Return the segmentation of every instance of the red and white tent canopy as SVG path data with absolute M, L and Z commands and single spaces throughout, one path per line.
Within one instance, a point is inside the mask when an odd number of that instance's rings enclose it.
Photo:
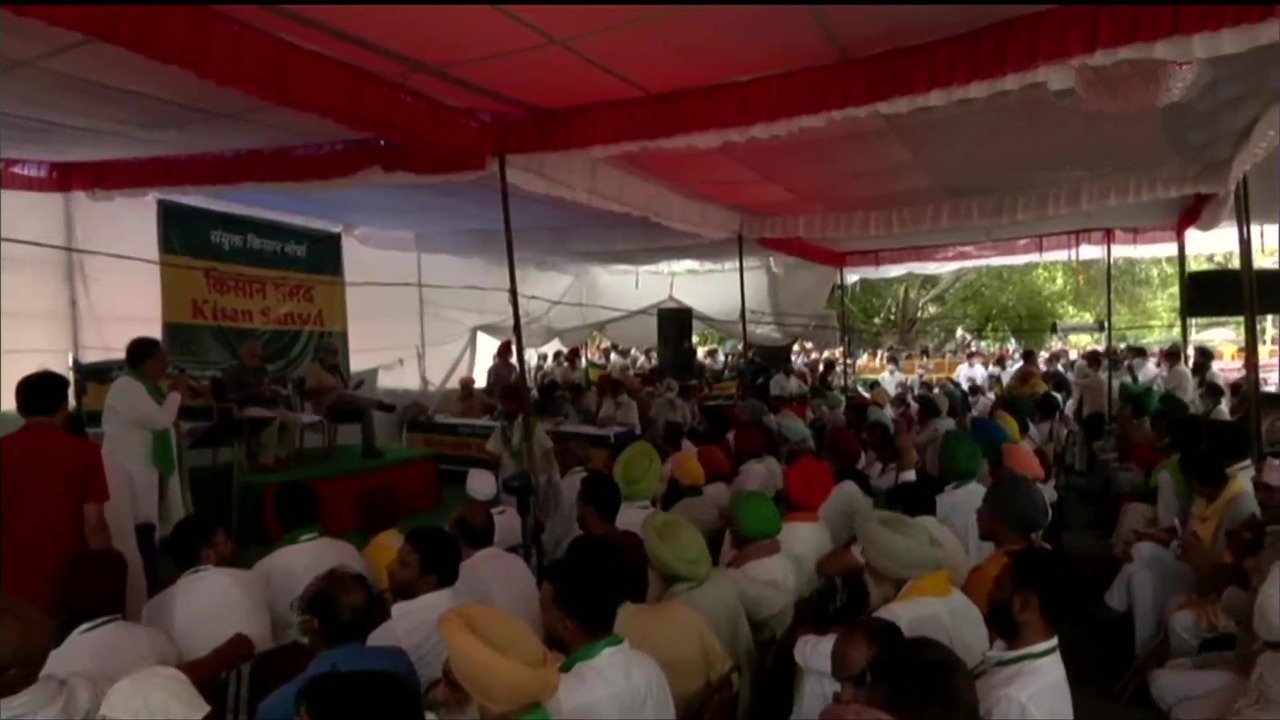
M 635 234 L 603 233 L 595 248 L 583 237 L 583 257 L 720 257 L 738 232 L 766 248 L 840 266 L 868 251 L 953 246 L 1112 227 L 1172 231 L 1180 224 L 1216 224 L 1235 180 L 1274 149 L 1280 114 L 1280 40 L 1275 6 L 125 6 L 22 6 L 5 6 L 0 19 L 0 178 L 7 189 L 110 191 L 265 184 L 252 194 L 264 207 L 315 208 L 318 217 L 379 236 L 423 236 L 422 218 L 447 184 L 481 182 L 499 153 L 508 155 L 512 185 L 534 195 L 634 218 Z M 339 195 L 353 187 L 422 199 L 413 212 L 392 210 L 373 223 L 353 212 L 344 218 Z M 495 229 L 475 227 L 460 236 L 494 248 Z M 540 232 L 572 232 L 569 222 Z

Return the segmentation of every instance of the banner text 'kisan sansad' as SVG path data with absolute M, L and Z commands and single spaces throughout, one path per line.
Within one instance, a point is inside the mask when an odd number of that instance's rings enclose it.
M 162 254 L 162 293 L 166 322 L 279 330 L 307 330 L 327 332 L 343 332 L 346 328 L 345 291 L 341 277 L 263 269 Z

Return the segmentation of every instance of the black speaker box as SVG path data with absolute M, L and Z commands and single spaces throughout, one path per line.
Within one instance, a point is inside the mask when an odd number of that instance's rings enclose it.
M 693 330 L 692 310 L 688 308 L 659 308 L 657 314 L 658 359 L 660 367 L 664 369 L 668 376 L 682 382 L 695 379 L 695 355 L 692 338 Z
M 1240 317 L 1244 315 L 1241 271 L 1230 269 L 1189 272 L 1186 277 L 1186 290 L 1185 294 L 1186 312 L 1189 317 L 1206 318 Z M 1254 273 L 1259 315 L 1280 314 L 1280 270 L 1267 268 L 1256 268 Z

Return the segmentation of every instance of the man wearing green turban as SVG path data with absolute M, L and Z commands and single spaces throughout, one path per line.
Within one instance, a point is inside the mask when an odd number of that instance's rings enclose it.
M 613 463 L 613 478 L 619 487 L 623 503 L 618 514 L 616 524 L 618 528 L 640 534 L 644 520 L 654 509 L 653 500 L 660 488 L 662 476 L 662 460 L 653 445 L 643 440 L 637 440 L 622 451 Z
M 735 579 L 740 601 L 747 615 L 757 642 L 771 642 L 781 637 L 791 622 L 797 594 L 797 577 L 792 561 L 781 552 L 781 544 L 778 538 L 782 525 L 781 514 L 771 498 L 761 492 L 747 491 L 734 495 L 730 507 L 729 547 L 732 557 L 720 559 Z
M 712 560 L 705 540 L 698 528 L 681 516 L 665 512 L 654 512 L 645 520 L 642 535 L 651 566 L 666 586 L 660 600 L 677 600 L 694 610 L 706 621 L 724 649 L 740 670 L 740 687 L 749 687 L 750 670 L 755 666 L 755 644 L 751 627 L 739 596 L 738 588 L 729 570 L 712 567 Z M 739 717 L 745 717 L 750 693 L 740 693 Z
M 936 515 L 939 522 L 952 531 L 965 549 L 970 563 L 976 565 L 994 551 L 994 545 L 979 538 L 976 513 L 982 502 L 986 489 L 977 479 L 984 461 L 981 448 L 967 432 L 952 429 L 943 436 L 939 451 L 939 464 L 942 480 L 948 484 L 936 498 Z

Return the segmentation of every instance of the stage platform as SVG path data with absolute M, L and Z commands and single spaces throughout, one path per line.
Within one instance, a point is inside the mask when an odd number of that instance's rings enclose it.
M 330 455 L 318 450 L 309 450 L 289 469 L 274 473 L 252 472 L 241 478 L 237 542 L 274 544 L 283 536 L 274 519 L 275 498 L 280 486 L 289 482 L 303 482 L 313 487 L 319 497 L 321 527 L 326 535 L 342 537 L 355 533 L 359 528 L 360 495 L 369 488 L 386 487 L 393 491 L 401 520 L 427 513 L 439 508 L 443 498 L 437 463 L 432 453 L 414 449 L 384 448 L 385 457 L 369 460 L 361 458 L 359 447 L 338 447 Z M 190 468 L 190 485 L 195 507 L 227 518 L 231 516 L 233 466 L 229 463 Z

